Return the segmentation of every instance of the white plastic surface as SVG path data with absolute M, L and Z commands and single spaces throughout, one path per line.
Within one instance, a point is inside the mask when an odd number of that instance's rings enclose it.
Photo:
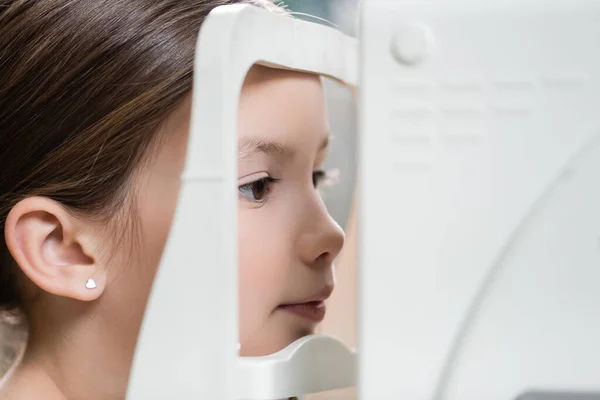
M 486 1 L 441 1 L 365 0 L 362 11 L 360 127 L 361 177 L 360 222 L 360 337 L 359 390 L 361 399 L 511 400 L 529 389 L 600 392 L 600 114 L 600 2 L 589 0 L 549 1 L 518 0 Z M 419 25 L 431 33 L 430 41 L 415 33 L 412 40 L 397 40 L 397 29 Z
M 329 76 L 349 85 L 355 85 L 357 78 L 357 42 L 330 28 L 273 14 L 247 5 L 217 7 L 208 17 L 202 26 L 197 47 L 194 82 L 192 121 L 188 152 L 178 205 L 168 241 L 151 294 L 137 348 L 130 381 L 128 400 L 191 399 L 231 400 L 237 398 L 238 392 L 237 321 L 237 111 L 240 90 L 247 70 L 256 62 Z
M 326 335 L 311 335 L 297 340 L 286 348 L 275 354 L 263 357 L 244 357 L 239 359 L 239 373 L 237 382 L 238 398 L 246 400 L 262 400 L 287 398 L 304 394 L 314 393 L 354 386 L 356 375 L 356 359 L 355 354 L 339 341 Z

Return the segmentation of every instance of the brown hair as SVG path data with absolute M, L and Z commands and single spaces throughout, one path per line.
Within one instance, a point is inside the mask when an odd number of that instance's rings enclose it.
M 4 223 L 11 208 L 22 199 L 32 196 L 44 196 L 59 202 L 72 212 L 99 218 L 111 218 L 128 205 L 128 183 L 154 141 L 164 118 L 191 89 L 195 43 L 200 25 L 208 13 L 216 6 L 238 3 L 248 3 L 279 11 L 283 10 L 265 0 L 0 0 L 0 237 L 4 238 Z M 21 278 L 4 242 L 0 240 L 0 310 L 14 310 L 22 307 L 23 297 L 18 283 Z

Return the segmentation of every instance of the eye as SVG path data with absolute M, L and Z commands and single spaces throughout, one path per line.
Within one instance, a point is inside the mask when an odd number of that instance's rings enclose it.
M 322 170 L 318 170 L 313 172 L 312 177 L 314 187 L 317 188 L 327 179 L 327 173 Z
M 239 185 L 238 189 L 241 195 L 247 199 L 254 202 L 264 202 L 272 189 L 272 186 L 280 180 L 269 177 L 265 177 L 240 186 Z

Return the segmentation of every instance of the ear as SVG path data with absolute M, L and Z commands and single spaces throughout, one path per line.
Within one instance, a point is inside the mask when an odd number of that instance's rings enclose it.
M 13 207 L 8 216 L 5 225 L 5 239 L 9 250 L 13 258 L 27 277 L 42 290 L 55 295 L 83 301 L 91 301 L 97 299 L 104 291 L 106 284 L 106 270 L 96 263 L 99 257 L 92 251 L 99 247 L 95 245 L 95 238 L 86 236 L 86 232 L 94 231 L 89 225 L 70 214 L 57 202 L 44 197 L 31 197 L 23 200 Z M 87 288 L 86 284 L 90 278 L 95 282 L 95 288 Z

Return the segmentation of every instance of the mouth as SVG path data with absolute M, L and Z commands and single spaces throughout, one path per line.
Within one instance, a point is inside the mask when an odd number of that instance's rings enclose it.
M 283 305 L 277 307 L 282 310 L 307 319 L 316 323 L 320 322 L 324 319 L 326 312 L 326 307 L 325 302 L 322 301 L 318 302 L 310 302 L 297 304 Z
M 327 286 L 316 294 L 303 300 L 287 304 L 282 304 L 277 308 L 282 310 L 309 320 L 313 322 L 318 323 L 324 319 L 326 312 L 326 306 L 325 302 L 330 296 L 333 289 L 331 286 Z

